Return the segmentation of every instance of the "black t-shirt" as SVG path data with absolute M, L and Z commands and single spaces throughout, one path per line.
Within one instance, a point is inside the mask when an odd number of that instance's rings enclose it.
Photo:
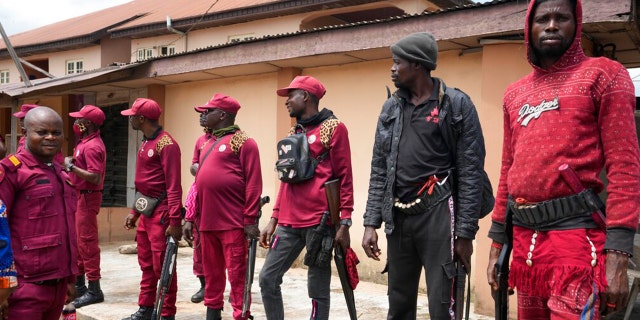
M 397 163 L 395 194 L 402 202 L 408 202 L 418 197 L 417 193 L 430 176 L 445 174 L 451 168 L 450 153 L 444 140 L 438 123 L 440 107 L 438 103 L 438 98 L 440 82 L 434 78 L 434 90 L 430 98 L 416 106 L 411 103 L 410 94 L 406 91 L 400 90 L 399 95 L 404 98 L 403 123 L 403 128 L 400 139 Z

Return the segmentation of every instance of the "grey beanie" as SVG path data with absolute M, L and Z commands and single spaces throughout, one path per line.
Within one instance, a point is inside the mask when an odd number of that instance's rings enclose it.
M 435 70 L 437 65 L 437 57 L 438 49 L 436 40 L 432 34 L 425 32 L 420 32 L 411 34 L 399 40 L 398 42 L 391 46 L 391 52 L 395 55 L 407 61 L 419 63 L 430 70 Z

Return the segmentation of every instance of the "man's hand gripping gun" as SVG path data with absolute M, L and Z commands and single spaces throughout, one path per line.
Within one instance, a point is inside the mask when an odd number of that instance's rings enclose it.
M 242 314 L 241 313 L 242 318 L 245 318 L 248 311 L 251 299 L 251 291 L 254 275 L 255 269 L 255 265 L 257 246 L 257 239 L 250 239 L 249 242 L 248 259 L 245 277 L 245 282 L 243 295 Z M 258 213 L 257 222 L 258 222 L 262 214 L 262 207 L 266 204 L 270 202 L 269 196 L 265 196 L 260 199 L 260 209 Z M 254 318 L 250 316 L 250 320 Z

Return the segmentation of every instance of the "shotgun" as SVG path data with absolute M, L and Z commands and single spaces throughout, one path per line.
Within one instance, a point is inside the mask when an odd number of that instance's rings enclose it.
M 176 243 L 172 236 L 167 236 L 167 245 L 163 262 L 161 276 L 158 282 L 155 303 L 151 318 L 153 320 L 160 320 L 163 306 L 164 298 L 168 291 L 171 284 L 174 273 L 175 273 L 177 252 L 178 248 Z
M 345 262 L 345 253 L 343 249 L 340 245 L 336 245 L 334 249 L 334 258 L 347 306 L 350 319 L 355 320 L 357 319 L 357 314 L 353 290 L 350 286 L 347 269 Z M 340 214 L 339 210 L 340 202 L 340 179 L 335 179 L 325 182 L 324 186 L 332 223 L 336 230 L 340 227 Z
M 245 282 L 243 295 L 242 314 L 241 313 L 242 318 L 246 318 L 246 314 L 249 310 L 249 307 L 251 299 L 251 289 L 253 281 L 255 269 L 255 265 L 257 246 L 257 239 L 250 239 L 248 246 L 249 250 L 248 251 L 247 265 L 245 277 Z M 258 223 L 262 213 L 262 207 L 266 204 L 270 202 L 269 196 L 265 196 L 260 199 L 259 210 L 256 222 Z M 254 319 L 251 316 L 250 319 Z
M 464 301 L 465 297 L 465 283 L 468 278 L 466 270 L 459 260 L 456 263 L 455 288 L 455 309 L 454 313 L 455 317 L 455 320 L 459 320 L 463 319 L 463 315 L 465 311 L 465 305 Z M 465 319 L 467 320 L 469 319 L 470 297 L 470 287 L 467 296 L 466 316 Z
M 511 215 L 510 210 L 507 209 L 505 221 L 505 230 L 507 241 L 504 243 L 495 266 L 495 280 L 498 284 L 498 290 L 495 297 L 494 295 L 495 307 L 495 320 L 508 320 L 509 312 L 509 287 L 508 283 L 509 273 L 509 261 L 512 249 L 512 238 L 513 236 Z

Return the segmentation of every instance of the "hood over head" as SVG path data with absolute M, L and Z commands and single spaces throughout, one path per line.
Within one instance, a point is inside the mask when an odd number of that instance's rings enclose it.
M 582 29 L 582 19 L 583 17 L 581 0 L 567 0 L 575 3 L 575 10 L 574 15 L 576 25 L 574 39 L 570 46 L 552 67 L 546 70 L 560 69 L 582 60 L 585 55 L 582 49 L 581 43 Z M 533 10 L 538 7 L 538 4 L 554 0 L 531 0 L 527 10 L 524 31 L 525 43 L 527 51 L 527 58 L 530 64 L 537 70 L 545 70 L 540 67 L 538 57 L 536 56 L 532 46 L 532 34 L 531 36 L 532 21 L 534 13 Z

